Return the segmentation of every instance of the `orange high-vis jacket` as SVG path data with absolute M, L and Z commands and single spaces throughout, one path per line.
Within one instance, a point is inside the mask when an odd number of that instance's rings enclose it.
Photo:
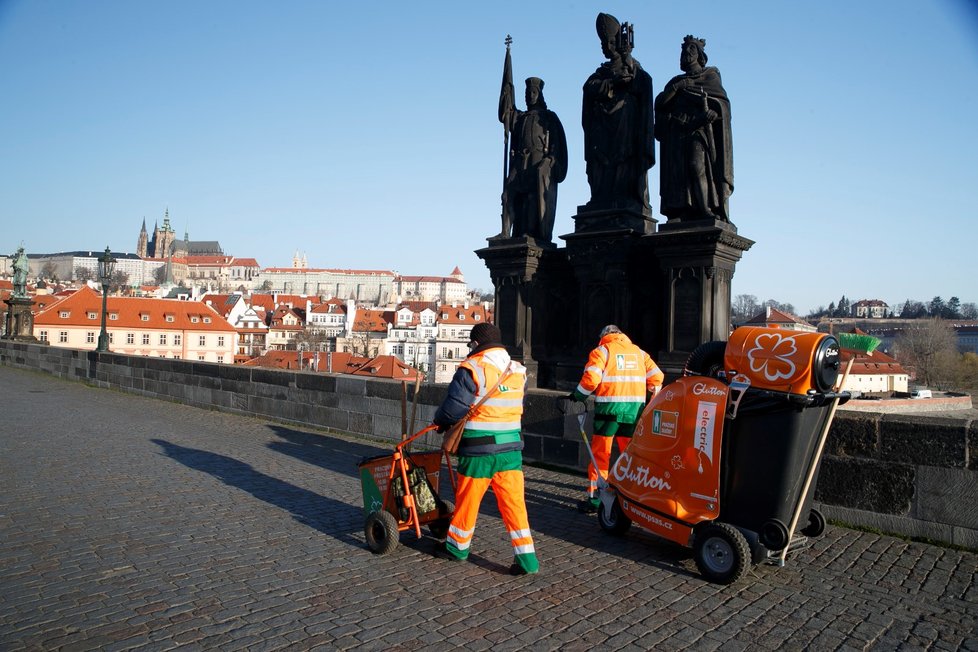
M 459 455 L 482 455 L 522 449 L 520 435 L 526 377 L 525 366 L 511 360 L 504 348 L 500 347 L 469 355 L 459 366 L 470 372 L 475 380 L 476 390 L 473 404 L 477 403 L 495 386 L 495 390 L 470 416 L 464 428 L 459 447 Z M 497 381 L 508 368 L 512 372 L 496 386 Z
M 646 391 L 655 393 L 664 381 L 664 374 L 648 354 L 637 346 L 623 333 L 611 333 L 600 339 L 599 346 L 590 353 L 587 365 L 574 395 L 581 399 L 593 394 L 595 398 L 595 414 L 614 418 L 621 423 L 634 423 L 646 402 Z

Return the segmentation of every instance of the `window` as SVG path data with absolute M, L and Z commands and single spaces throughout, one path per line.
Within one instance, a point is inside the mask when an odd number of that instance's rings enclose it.
M 95 333 L 93 332 L 87 332 L 86 335 L 86 343 L 94 343 L 95 341 Z
M 109 313 L 109 320 L 118 320 L 118 313 Z
M 225 337 L 223 336 L 218 336 L 217 345 L 218 347 L 223 348 L 225 344 Z
M 67 343 L 68 339 L 68 332 L 66 331 L 60 331 L 59 334 L 59 343 Z
M 198 357 L 198 361 L 205 361 L 205 357 L 203 354 L 199 354 Z
M 198 339 L 198 345 L 204 347 L 202 346 L 206 346 L 206 336 L 204 335 L 200 335 Z
M 149 315 L 147 314 L 141 314 L 140 317 L 141 321 L 148 322 L 149 320 Z
M 191 324 L 192 323 L 197 323 L 199 319 L 196 315 L 190 317 Z
M 70 317 L 70 311 L 60 311 L 59 313 L 59 317 L 65 319 Z
M 150 336 L 147 332 L 142 335 L 141 341 L 143 345 L 149 345 L 150 343 Z
M 39 331 L 39 337 L 40 341 L 45 342 L 49 341 L 48 340 L 48 333 L 46 330 L 43 330 Z
M 87 314 L 88 319 L 95 320 L 93 319 L 98 319 L 98 313 L 97 313 L 93 311 L 89 311 Z
M 108 334 L 108 338 L 109 344 L 114 344 L 114 340 L 113 333 L 109 332 Z
M 127 333 L 126 340 L 126 344 L 132 345 L 135 341 L 135 338 L 134 333 Z
M 204 323 L 211 323 L 211 318 L 209 317 L 204 317 L 203 320 Z
M 159 335 L 159 344 L 162 345 L 168 345 L 168 335 L 164 333 Z
M 167 314 L 166 316 L 165 314 L 165 321 L 168 322 L 174 322 L 175 317 L 171 314 Z
M 175 346 L 179 346 L 182 345 L 182 335 L 180 334 L 174 334 L 174 340 L 173 342 Z

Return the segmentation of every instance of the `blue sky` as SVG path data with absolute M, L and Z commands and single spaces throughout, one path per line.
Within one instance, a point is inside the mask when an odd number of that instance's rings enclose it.
M 133 251 L 143 217 L 151 229 L 167 208 L 178 235 L 220 241 L 227 254 L 257 258 L 261 266 L 288 266 L 298 249 L 313 267 L 389 269 L 412 275 L 446 275 L 458 264 L 472 287 L 491 288 L 487 269 L 474 253 L 499 229 L 503 139 L 496 112 L 506 34 L 512 34 L 514 78 L 543 77 L 548 106 L 559 114 L 569 138 L 570 170 L 559 191 L 555 236 L 573 232 L 572 214 L 588 200 L 580 125 L 581 85 L 602 59 L 593 21 L 600 10 L 635 24 L 635 56 L 651 75 L 656 93 L 678 70 L 679 45 L 687 33 L 706 39 L 709 64 L 718 66 L 732 103 L 735 188 L 729 209 L 740 234 L 757 242 L 737 266 L 732 292 L 792 303 L 800 314 L 839 299 L 929 300 L 936 295 L 978 303 L 975 261 L 978 237 L 978 118 L 978 4 L 962 0 L 873 0 L 550 3 L 336 2 L 0 0 L 0 252 L 10 254 L 22 243 L 30 254 L 79 249 Z M 657 207 L 658 171 L 653 168 L 649 187 Z

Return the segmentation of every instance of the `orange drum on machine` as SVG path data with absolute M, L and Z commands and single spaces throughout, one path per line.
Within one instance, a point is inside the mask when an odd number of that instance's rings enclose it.
M 822 333 L 800 332 L 777 328 L 755 327 L 741 327 L 734 330 L 727 344 L 723 365 L 730 380 L 748 380 L 751 387 L 794 394 L 806 394 L 810 391 L 826 392 L 832 389 L 837 379 L 840 365 L 839 344 L 834 336 Z

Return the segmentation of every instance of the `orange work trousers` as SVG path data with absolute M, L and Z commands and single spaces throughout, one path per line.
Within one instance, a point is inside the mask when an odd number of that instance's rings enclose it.
M 521 563 L 532 558 L 532 562 L 535 566 L 535 551 L 530 529 L 524 498 L 524 476 L 522 470 L 497 471 L 491 478 L 476 478 L 459 475 L 456 493 L 457 505 L 450 525 L 446 543 L 448 551 L 463 560 L 468 557 L 481 502 L 488 488 L 492 486 L 503 522 L 509 534 L 516 560 Z M 536 568 L 527 568 L 532 571 Z
M 615 437 L 596 434 L 591 439 L 591 451 L 599 468 L 595 469 L 594 463 L 589 463 L 588 472 L 589 485 L 588 496 L 592 498 L 597 498 L 598 492 L 598 473 L 602 478 L 607 479 L 608 475 L 613 441 L 617 444 L 619 453 L 624 450 L 631 441 L 631 437 Z

